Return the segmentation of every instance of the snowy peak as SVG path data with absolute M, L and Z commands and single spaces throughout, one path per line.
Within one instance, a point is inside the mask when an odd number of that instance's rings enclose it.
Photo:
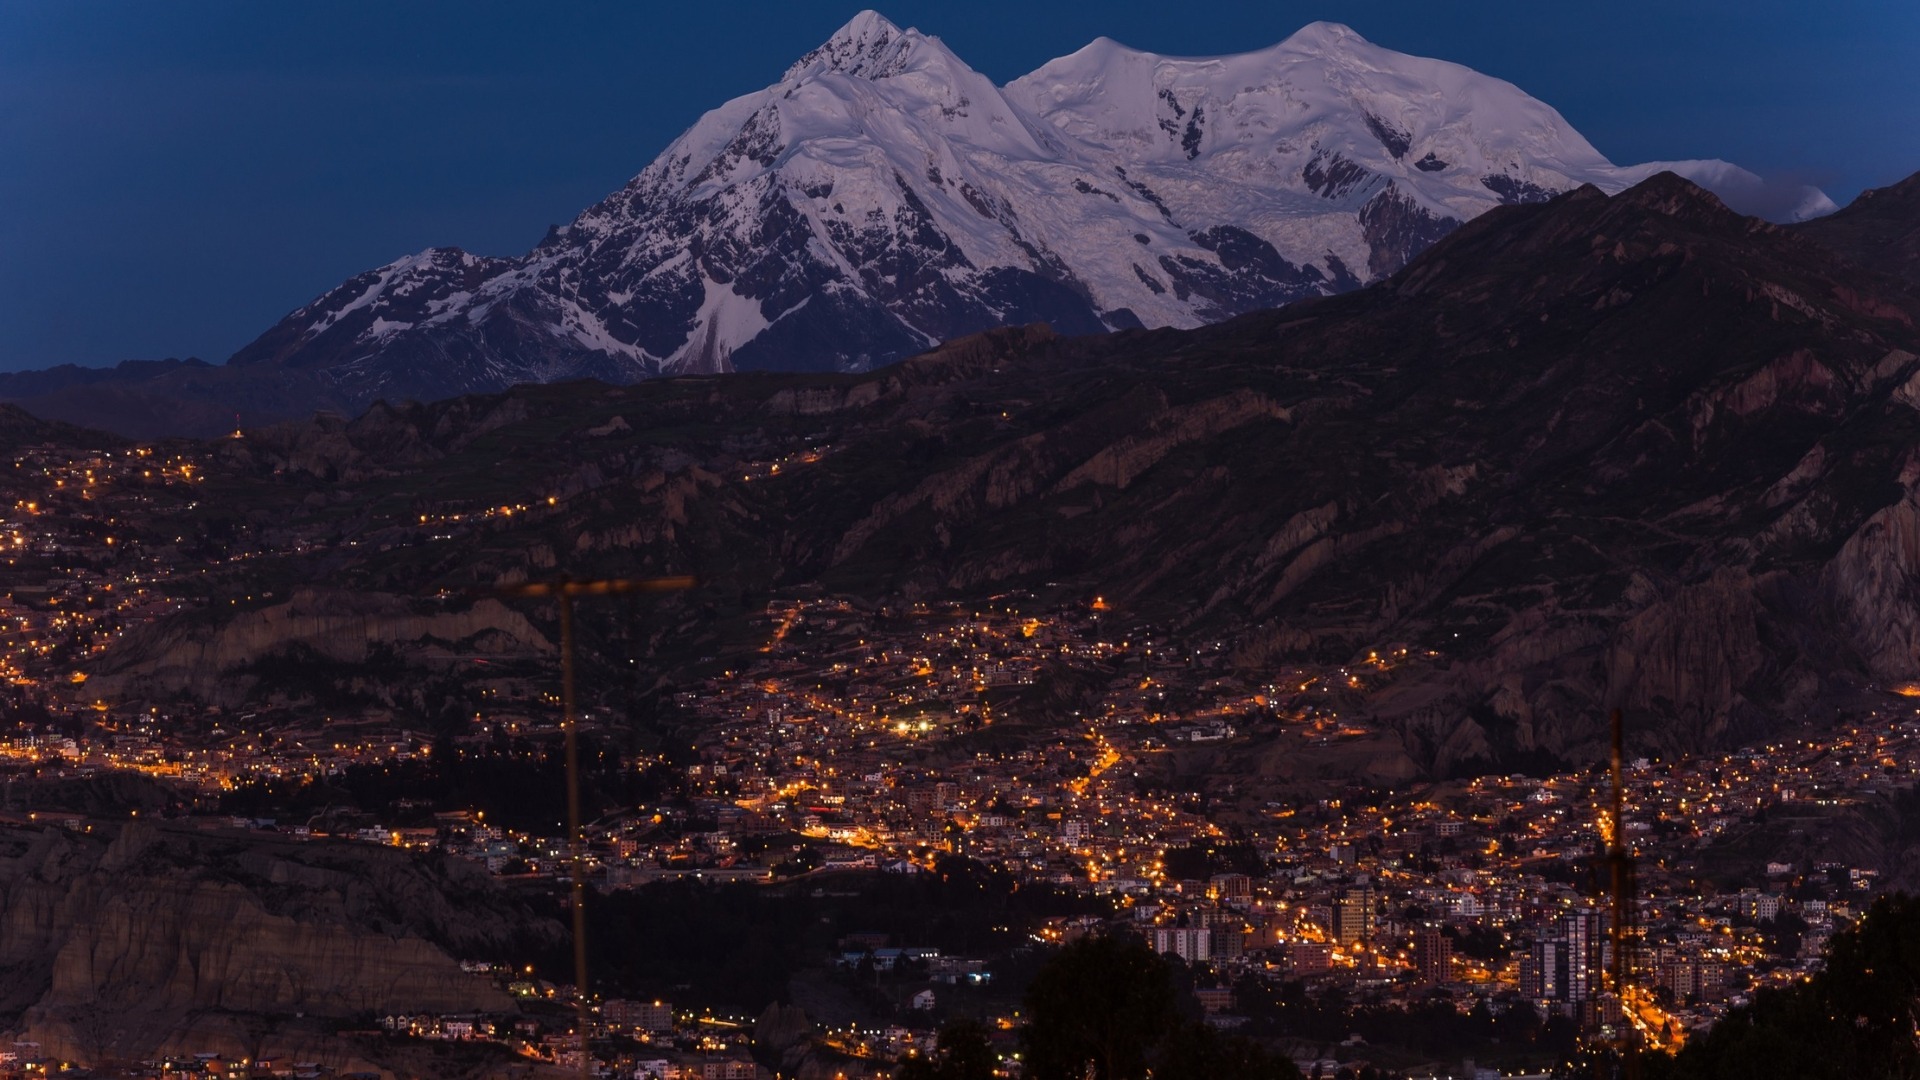
M 897 25 L 874 12 L 864 12 L 787 70 L 781 81 L 760 92 L 742 96 L 706 114 L 628 187 L 646 204 L 682 195 L 705 199 L 776 173 L 793 188 L 838 192 L 834 203 L 843 207 L 873 185 L 848 186 L 850 169 L 898 196 L 891 173 L 913 176 L 952 165 L 963 150 L 975 149 L 1020 159 L 1056 157 L 1043 126 L 1010 105 L 992 81 L 969 67 L 938 39 Z M 591 209 L 575 227 L 592 230 L 605 205 Z M 873 174 L 883 160 L 887 170 Z
M 861 137 L 894 145 L 901 134 L 900 121 L 888 119 L 885 114 L 905 114 L 908 127 L 929 123 L 948 128 L 974 128 L 973 136 L 983 136 L 983 122 L 1029 146 L 1025 121 L 1012 116 L 994 83 L 971 68 L 938 39 L 911 28 L 903 29 L 869 10 L 856 17 L 820 47 L 789 68 L 781 83 L 765 92 L 787 128 L 798 134 L 788 145 L 808 137 Z
M 1720 161 L 1613 165 L 1551 108 L 1510 84 L 1458 65 L 1386 50 L 1339 23 L 1317 22 L 1260 51 L 1211 58 L 1165 57 L 1102 38 L 1001 88 L 968 66 L 938 39 L 864 10 L 766 87 L 710 110 L 631 181 L 518 259 L 486 259 L 434 250 L 361 275 L 290 316 L 235 358 L 324 370 L 349 394 L 433 397 L 524 381 L 759 369 L 862 370 L 977 330 L 1042 321 L 1067 334 L 1137 326 L 1190 326 L 1353 288 L 1388 275 L 1467 220 L 1502 204 L 1540 201 L 1587 184 L 1615 193 L 1663 169 L 1683 174 L 1746 210 L 1733 192 L 1762 186 L 1758 177 Z
M 928 58 L 965 67 L 941 42 L 914 29 L 904 30 L 872 9 L 858 14 L 820 46 L 807 54 L 789 68 L 781 80 L 783 84 L 797 84 L 826 74 L 836 74 L 871 80 L 886 79 L 903 73 Z
M 1403 174 L 1424 160 L 1410 180 L 1415 190 L 1433 189 L 1417 175 L 1469 167 L 1479 174 L 1521 172 L 1537 162 L 1557 174 L 1541 184 L 1528 174 L 1521 178 L 1545 188 L 1565 188 L 1573 170 L 1609 164 L 1556 113 L 1512 85 L 1454 64 L 1401 54 L 1374 45 L 1341 23 L 1312 23 L 1280 43 L 1258 51 L 1212 58 L 1176 58 L 1143 52 L 1104 39 L 1009 84 L 1008 96 L 1075 137 L 1163 161 L 1192 160 L 1219 153 L 1243 155 L 1251 162 L 1322 154 L 1324 171 L 1335 156 L 1373 171 Z
M 1282 42 L 1276 47 L 1298 52 L 1324 55 L 1337 52 L 1352 45 L 1372 45 L 1363 36 L 1345 24 L 1328 21 L 1315 21 L 1304 26 Z
M 823 44 L 823 48 L 827 48 L 899 36 L 903 32 L 899 26 L 874 9 L 864 9 L 855 15 Z

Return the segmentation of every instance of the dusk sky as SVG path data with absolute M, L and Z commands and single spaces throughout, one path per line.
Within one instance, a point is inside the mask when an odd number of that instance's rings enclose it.
M 0 0 L 0 370 L 192 355 L 220 361 L 290 310 L 351 275 L 428 246 L 452 245 L 487 254 L 516 254 L 636 173 L 706 109 L 767 84 L 864 5 L 860 2 L 731 3 L 148 3 Z M 1820 184 L 1838 203 L 1920 169 L 1920 5 L 1908 0 L 1563 3 L 1545 2 L 1130 0 L 978 0 L 966 4 L 902 0 L 878 8 L 891 19 L 941 37 L 967 62 L 1002 83 L 1103 34 L 1151 51 L 1200 56 L 1266 47 L 1312 19 L 1340 20 L 1385 47 L 1452 60 L 1511 81 L 1554 106 L 1615 162 L 1718 156 L 1770 177 Z

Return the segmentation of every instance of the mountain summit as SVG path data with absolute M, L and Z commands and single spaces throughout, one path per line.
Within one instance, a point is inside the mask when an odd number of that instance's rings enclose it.
M 430 399 L 533 381 L 586 377 L 622 382 L 653 375 L 752 369 L 861 371 L 988 327 L 1045 321 L 1066 334 L 1141 326 L 1191 327 L 1301 298 L 1350 290 L 1390 273 L 1463 222 L 1502 204 L 1535 202 L 1588 183 L 1612 193 L 1665 169 L 1732 196 L 1759 178 L 1718 160 L 1614 166 L 1552 109 L 1509 84 L 1454 64 L 1392 52 L 1335 23 L 1313 23 L 1274 47 L 1241 55 L 1200 59 L 1157 56 L 1103 38 L 1001 88 L 969 67 L 939 40 L 865 10 L 786 70 L 778 82 L 709 111 L 628 184 L 516 259 L 432 249 L 355 277 L 291 314 L 233 357 L 232 364 L 320 378 L 348 408 L 383 397 Z

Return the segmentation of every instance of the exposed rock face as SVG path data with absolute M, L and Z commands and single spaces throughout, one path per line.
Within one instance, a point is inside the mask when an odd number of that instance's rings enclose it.
M 330 659 L 351 664 L 363 661 L 373 648 L 384 643 L 451 643 L 451 648 L 479 651 L 506 649 L 531 657 L 551 653 L 555 647 L 524 616 L 488 598 L 461 609 L 435 602 L 364 593 L 301 590 L 286 602 L 258 608 L 211 625 L 182 621 L 151 628 L 127 641 L 99 671 L 101 694 L 146 694 L 160 688 L 191 693 L 207 701 L 236 704 L 246 697 L 246 680 L 234 678 L 236 670 L 253 661 L 298 646 Z
M 1846 542 L 1826 569 L 1823 583 L 1839 602 L 1842 618 L 1859 643 L 1863 656 L 1874 675 L 1887 681 L 1913 677 L 1920 652 L 1920 484 L 1913 475 L 1905 475 L 1905 498 L 1875 513 Z M 1914 459 L 1908 473 L 1920 472 L 1920 458 Z
M 768 1066 L 778 1067 L 789 1051 L 804 1048 L 814 1037 L 814 1026 L 804 1009 L 798 1006 L 775 1002 L 768 1005 L 754 1025 L 753 1036 L 756 1052 Z
M 776 1002 L 769 1005 L 756 1022 L 753 1029 L 755 1055 L 762 1064 L 796 1080 L 832 1080 L 858 1068 L 860 1060 L 831 1049 L 815 1038 L 814 1026 L 803 1007 Z
M 1361 207 L 1359 217 L 1368 248 L 1367 269 L 1372 276 L 1383 276 L 1398 271 L 1413 257 L 1436 243 L 1456 226 L 1455 220 L 1435 214 L 1390 184 Z
M 104 836 L 12 828 L 0 835 L 0 1016 L 55 1055 L 78 1060 L 133 1059 L 206 1050 L 271 1057 L 296 1052 L 345 1062 L 352 1049 L 290 1018 L 351 1018 L 377 1009 L 512 1012 L 512 1003 L 488 979 L 463 972 L 451 953 L 496 955 L 527 933 L 552 939 L 559 933 L 507 899 L 480 868 L 448 860 L 425 863 L 396 852 L 236 837 L 224 839 L 128 824 Z
M 1744 704 L 1743 691 L 1769 658 L 1758 637 L 1763 614 L 1752 580 L 1737 572 L 1724 571 L 1703 582 L 1687 585 L 1635 613 L 1617 628 L 1608 656 L 1606 703 L 1643 715 L 1670 717 L 1674 728 L 1703 743 L 1718 742 L 1729 716 Z

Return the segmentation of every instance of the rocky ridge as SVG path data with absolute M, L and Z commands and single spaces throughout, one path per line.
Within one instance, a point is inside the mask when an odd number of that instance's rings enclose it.
M 556 504 L 494 525 L 465 543 L 357 560 L 341 579 L 360 589 L 417 592 L 562 566 L 574 572 L 699 574 L 707 588 L 667 602 L 648 648 L 693 660 L 715 612 L 803 585 L 869 597 L 975 595 L 1018 587 L 1079 589 L 1183 634 L 1231 634 L 1241 670 L 1254 679 L 1303 656 L 1342 662 L 1385 644 L 1412 644 L 1431 654 L 1342 711 L 1371 718 L 1399 741 L 1370 768 L 1444 773 L 1537 752 L 1575 759 L 1595 753 L 1607 708 L 1630 709 L 1648 747 L 1721 746 L 1845 709 L 1919 673 L 1915 569 L 1920 302 L 1905 285 L 1788 229 L 1734 213 L 1708 192 L 1669 173 L 1611 197 L 1594 187 L 1482 215 L 1380 285 L 1194 331 L 1138 331 L 1071 340 L 1036 327 L 972 337 L 872 374 L 672 379 L 626 388 L 551 388 L 379 411 L 351 423 L 292 424 L 226 446 L 230 467 L 272 479 L 261 498 L 288 500 L 319 484 L 352 507 L 357 483 L 430 491 L 498 474 L 499 485 L 557 492 Z M 806 460 L 774 477 L 753 462 Z
M 1887 187 L 1868 190 L 1841 212 L 1798 225 L 1799 232 L 1844 254 L 1861 265 L 1920 285 L 1920 224 L 1920 178 L 1920 173 Z
M 92 684 L 104 696 L 145 697 L 159 690 L 190 693 L 202 700 L 232 706 L 247 700 L 252 681 L 240 672 L 253 659 L 297 649 L 315 657 L 347 665 L 362 664 L 373 650 L 396 643 L 434 642 L 427 650 L 441 657 L 506 650 L 533 657 L 552 654 L 555 647 L 526 617 L 491 599 L 450 609 L 445 603 L 386 595 L 303 589 L 284 602 L 260 606 L 212 624 L 172 625 L 132 635 L 115 652 L 114 662 L 99 669 Z
M 422 860 L 382 849 L 295 842 L 243 834 L 206 834 L 135 822 L 78 832 L 48 827 L 0 826 L 0 1018 L 56 1058 L 91 1061 L 134 1060 L 199 1052 L 318 1061 L 343 1069 L 368 1067 L 350 1042 L 334 1037 L 328 1024 L 369 1014 L 399 1000 L 440 1011 L 512 1012 L 513 1003 L 486 978 L 463 971 L 454 956 L 496 955 L 531 936 L 557 941 L 560 928 L 544 924 L 503 894 L 482 868 L 452 860 Z

